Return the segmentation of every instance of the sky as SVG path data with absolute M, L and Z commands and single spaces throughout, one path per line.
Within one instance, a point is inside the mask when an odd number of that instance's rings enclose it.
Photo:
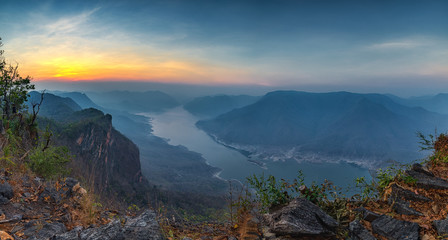
M 448 92 L 448 1 L 440 0 L 419 1 L 361 0 L 320 0 L 268 1 L 258 0 L 212 1 L 208 0 L 162 1 L 126 0 L 82 1 L 44 0 L 36 1 L 2 0 L 0 4 L 0 36 L 3 40 L 6 60 L 14 64 L 18 63 L 21 75 L 31 75 L 36 82 L 115 82 L 150 82 L 215 85 L 235 85 L 307 89 L 390 92 L 399 94 L 404 92 Z

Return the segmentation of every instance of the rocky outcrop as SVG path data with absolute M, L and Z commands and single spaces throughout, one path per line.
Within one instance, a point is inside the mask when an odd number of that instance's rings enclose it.
M 414 164 L 411 169 L 406 171 L 406 174 L 411 177 L 415 179 L 416 181 L 417 186 L 418 186 L 425 189 L 448 189 L 448 181 L 445 180 L 440 178 L 435 177 L 433 173 L 424 168 L 422 165 L 418 164 Z
M 71 151 L 76 157 L 72 164 L 75 175 L 81 176 L 94 184 L 96 192 L 110 196 L 119 195 L 123 198 L 136 198 L 142 188 L 147 187 L 147 182 L 141 173 L 139 150 L 134 143 L 113 128 L 111 115 L 105 114 L 98 110 L 92 108 L 74 113 L 71 119 L 71 123 L 69 128 L 61 133 L 61 138 L 63 145 L 69 146 Z
M 360 223 L 357 219 L 349 224 L 349 228 L 351 240 L 376 240 L 376 238 Z
M 331 236 L 335 235 L 335 229 L 339 224 L 331 217 L 324 212 L 317 206 L 312 203 L 308 200 L 303 198 L 297 198 L 293 200 L 286 206 L 265 216 L 267 224 L 272 232 L 279 236 L 286 235 L 298 237 L 303 236 Z
M 382 214 L 382 216 L 373 221 L 371 225 L 374 233 L 382 236 L 388 239 L 393 240 L 399 240 L 403 239 L 414 240 L 419 240 L 419 232 L 420 226 L 416 223 L 398 220 L 388 216 Z
M 122 215 L 115 215 L 119 212 L 114 212 L 115 218 L 110 217 L 110 211 L 95 209 L 94 203 L 87 203 L 88 193 L 82 188 L 77 180 L 72 178 L 67 178 L 61 181 L 47 182 L 39 178 L 32 178 L 25 176 L 8 180 L 15 183 L 11 186 L 6 180 L 3 184 L 9 192 L 15 190 L 16 194 L 8 202 L 0 207 L 0 229 L 6 231 L 0 234 L 11 236 L 15 239 L 48 240 L 123 240 L 164 239 L 157 221 L 155 212 L 148 209 L 144 211 L 139 216 L 133 217 Z M 93 214 L 92 222 L 87 224 L 84 220 L 87 215 L 80 216 L 85 210 L 92 211 L 85 214 Z
M 0 204 L 5 204 L 9 202 L 9 198 L 10 200 L 14 195 L 14 194 L 13 190 L 11 186 L 8 182 L 3 182 L 5 183 L 0 183 Z

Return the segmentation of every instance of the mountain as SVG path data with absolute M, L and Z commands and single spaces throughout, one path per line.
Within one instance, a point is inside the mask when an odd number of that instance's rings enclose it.
M 66 97 L 60 97 L 50 93 L 45 93 L 42 104 L 39 111 L 39 115 L 54 119 L 59 121 L 64 119 L 68 116 L 72 114 L 73 112 L 78 111 L 82 109 L 77 103 L 70 98 Z M 41 99 L 41 93 L 34 91 L 32 91 L 28 100 L 27 103 L 30 111 L 32 111 L 32 104 L 39 103 Z
M 212 119 L 198 122 L 197 126 L 227 145 L 255 153 L 270 154 L 267 152 L 287 152 L 290 156 L 292 151 L 294 158 L 301 158 L 305 155 L 315 155 L 328 158 L 368 159 L 382 161 L 390 159 L 406 161 L 412 160 L 419 156 L 417 144 L 418 140 L 415 136 L 416 131 L 431 132 L 436 128 L 445 129 L 448 125 L 448 117 L 428 111 L 422 108 L 404 106 L 395 102 L 386 96 L 378 94 L 359 94 L 344 92 L 322 93 L 313 93 L 290 91 L 278 91 L 267 94 L 254 104 L 234 110 Z
M 53 93 L 53 94 L 61 97 L 70 98 L 76 102 L 82 109 L 92 108 L 101 109 L 101 107 L 94 103 L 85 93 L 75 92 L 64 92 L 56 91 L 54 92 L 50 92 Z
M 184 105 L 184 109 L 197 116 L 205 118 L 212 118 L 235 109 L 255 103 L 260 97 L 251 96 L 245 95 L 231 96 L 233 95 L 218 95 L 216 96 L 210 96 L 200 97 L 196 98 L 189 102 Z
M 408 106 L 422 107 L 430 111 L 437 112 L 443 114 L 448 114 L 448 93 L 441 93 L 436 95 L 432 96 L 410 97 L 412 98 L 402 98 L 395 96 L 391 96 L 394 100 L 395 101 L 401 104 Z
M 123 91 L 114 91 L 110 92 L 94 92 L 88 93 L 91 99 L 96 103 L 105 108 L 109 109 L 120 110 L 130 112 L 160 112 L 174 107 L 179 106 L 179 103 L 172 97 L 165 93 L 158 91 L 135 92 Z

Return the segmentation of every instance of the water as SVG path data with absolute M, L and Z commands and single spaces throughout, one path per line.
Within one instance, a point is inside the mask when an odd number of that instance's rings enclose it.
M 303 171 L 307 184 L 313 181 L 320 183 L 326 179 L 330 180 L 340 187 L 345 187 L 353 185 L 354 178 L 364 176 L 370 180 L 370 175 L 367 169 L 360 168 L 352 164 L 340 163 L 299 163 L 293 160 L 281 161 L 264 161 L 265 165 L 263 168 L 256 164 L 250 162 L 247 157 L 235 150 L 226 147 L 216 142 L 202 130 L 196 128 L 195 124 L 199 119 L 182 108 L 179 107 L 160 114 L 145 114 L 151 118 L 151 123 L 153 127 L 153 134 L 163 138 L 168 139 L 169 144 L 176 145 L 183 145 L 192 151 L 200 153 L 206 160 L 208 164 L 223 169 L 218 176 L 224 179 L 232 179 L 244 182 L 247 177 L 256 174 L 258 175 L 262 173 L 266 176 L 270 174 L 279 179 L 283 178 L 289 180 L 294 179 L 297 175 L 299 169 Z

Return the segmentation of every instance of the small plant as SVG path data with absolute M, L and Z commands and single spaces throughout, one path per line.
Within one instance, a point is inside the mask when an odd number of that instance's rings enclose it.
M 42 144 L 32 150 L 29 156 L 29 162 L 28 164 L 31 170 L 37 174 L 45 178 L 52 179 L 65 176 L 70 172 L 66 165 L 72 158 L 67 147 L 63 146 L 48 146 L 45 148 Z
M 253 176 L 247 178 L 247 181 L 250 186 L 255 189 L 257 197 L 261 205 L 262 211 L 267 211 L 269 208 L 286 203 L 290 200 L 290 196 L 288 193 L 288 185 L 282 178 L 282 181 L 277 181 L 275 177 L 271 175 L 265 178 L 263 174 L 258 177 L 254 174 Z

